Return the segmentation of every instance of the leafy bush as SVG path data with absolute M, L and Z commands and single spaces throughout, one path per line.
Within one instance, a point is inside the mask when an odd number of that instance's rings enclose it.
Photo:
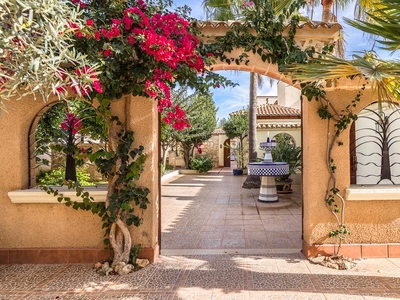
M 301 151 L 302 151 L 300 146 L 296 146 L 291 136 L 284 133 L 281 133 L 276 136 L 276 140 L 277 146 L 271 150 L 271 154 L 274 162 L 285 162 L 289 164 L 289 174 L 287 175 L 275 177 L 277 181 L 283 181 L 288 180 L 291 174 L 296 174 L 296 170 L 297 171 L 301 170 L 302 162 L 302 155 Z
M 206 155 L 201 155 L 203 156 L 198 156 L 191 159 L 190 168 L 194 170 L 196 170 L 201 173 L 204 173 L 212 169 L 213 167 L 213 163 L 211 157 L 210 157 Z
M 173 166 L 167 163 L 165 167 L 162 163 L 160 166 L 161 174 L 162 177 L 164 175 L 166 170 L 172 170 L 174 169 Z
M 51 171 L 43 172 L 39 175 L 38 181 L 40 185 L 50 185 L 59 186 L 63 185 L 65 177 L 65 168 L 61 167 L 62 168 L 55 169 Z M 77 174 L 77 178 L 79 185 L 84 186 L 92 186 L 96 184 L 92 182 L 90 180 L 90 175 L 88 172 L 88 168 L 89 167 L 86 166 L 82 167 L 78 167 L 76 170 Z

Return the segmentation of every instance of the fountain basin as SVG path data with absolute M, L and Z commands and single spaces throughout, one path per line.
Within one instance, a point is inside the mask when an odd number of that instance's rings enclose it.
M 289 166 L 287 163 L 283 162 L 268 162 L 262 161 L 264 162 L 253 162 L 248 164 L 248 169 L 249 175 L 264 176 L 279 176 L 288 175 L 289 173 Z

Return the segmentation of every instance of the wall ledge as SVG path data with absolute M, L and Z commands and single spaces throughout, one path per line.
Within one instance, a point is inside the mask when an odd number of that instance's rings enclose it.
M 57 197 L 48 194 L 36 186 L 35 188 L 18 190 L 8 192 L 8 195 L 12 203 L 20 204 L 33 203 L 45 203 L 49 204 L 58 203 Z M 89 192 L 89 195 L 94 198 L 94 202 L 105 202 L 107 194 L 107 186 L 100 186 L 96 187 L 84 187 L 84 191 Z M 58 190 L 59 194 L 61 194 L 65 197 L 70 197 L 72 201 L 82 202 L 82 198 L 76 196 L 75 190 L 70 190 L 66 187 L 52 187 Z
M 382 258 L 400 258 L 400 243 L 384 243 L 382 244 L 342 244 L 340 254 L 355 259 Z M 319 255 L 329 256 L 334 254 L 337 250 L 338 244 L 307 244 L 303 239 L 302 252 L 306 258 L 315 257 Z
M 345 196 L 346 200 L 353 201 L 369 201 L 392 200 L 400 200 L 400 185 L 351 185 L 350 187 L 346 188 L 346 192 Z
M 93 264 L 100 261 L 108 261 L 112 255 L 112 251 L 102 249 L 90 248 L 8 248 L 0 248 L 0 265 L 3 264 L 75 264 L 88 263 Z M 146 258 L 152 263 L 158 259 L 159 253 L 159 247 L 157 243 L 154 247 L 144 248 L 140 249 L 138 256 L 140 258 Z

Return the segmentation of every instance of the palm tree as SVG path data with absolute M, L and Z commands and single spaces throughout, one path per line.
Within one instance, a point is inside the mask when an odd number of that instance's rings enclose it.
M 371 84 L 372 90 L 376 91 L 378 102 L 385 101 L 392 101 L 393 97 L 400 101 L 400 63 L 399 59 L 382 60 L 372 50 L 362 55 L 353 55 L 353 59 L 349 60 L 342 59 L 328 55 L 324 55 L 319 58 L 315 58 L 311 59 L 309 64 L 301 65 L 295 65 L 285 68 L 285 71 L 290 73 L 290 76 L 295 80 L 300 80 L 304 82 L 311 82 L 322 79 L 327 80 L 337 79 L 342 77 L 359 76 L 366 78 Z M 371 4 L 372 11 L 366 13 L 372 22 L 345 19 L 346 23 L 365 32 L 379 36 L 376 40 L 382 49 L 388 50 L 393 52 L 400 49 L 400 0 L 382 0 L 382 2 L 375 2 Z
M 254 72 L 250 72 L 249 103 L 249 122 L 250 126 L 249 131 L 249 162 L 253 162 L 257 160 L 257 147 L 258 149 L 256 132 L 257 120 L 257 87 L 261 85 L 263 80 L 262 76 Z M 239 0 L 203 0 L 203 6 L 207 15 L 207 19 L 212 18 L 215 20 L 227 21 L 233 19 L 239 19 L 243 18 L 243 14 L 241 13 L 240 6 L 243 3 Z M 248 175 L 243 185 L 243 188 L 259 188 L 261 184 L 260 176 Z M 285 1 L 270 0 L 274 8 L 277 15 L 282 13 L 284 9 L 290 5 L 293 0 L 283 0 Z M 253 1 L 255 6 L 259 5 L 260 0 Z
M 250 72 L 250 84 L 249 91 L 250 89 L 249 100 L 249 122 L 250 126 L 249 131 L 249 162 L 256 161 L 257 157 L 257 148 L 256 125 L 257 101 L 257 83 L 262 81 L 262 76 L 254 72 Z M 216 20 L 227 21 L 233 19 L 240 19 L 241 17 L 238 0 L 231 1 L 229 0 L 203 0 L 203 6 L 207 15 L 207 19 L 212 18 Z M 246 188 L 259 188 L 261 183 L 259 176 L 248 175 L 243 185 Z

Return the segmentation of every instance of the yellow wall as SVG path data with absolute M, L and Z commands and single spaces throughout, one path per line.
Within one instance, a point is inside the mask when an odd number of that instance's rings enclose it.
M 36 114 L 45 104 L 40 100 L 34 101 L 31 97 L 27 97 L 22 100 L 8 103 L 9 112 L 0 116 L 0 176 L 1 180 L 0 191 L 0 249 L 19 248 L 103 248 L 103 233 L 101 219 L 90 212 L 77 211 L 62 204 L 12 204 L 7 194 L 10 191 L 28 188 L 28 134 L 30 125 Z M 146 171 L 140 180 L 140 184 L 150 189 L 149 199 L 151 203 L 143 215 L 144 224 L 138 228 L 133 227 L 131 230 L 133 234 L 133 244 L 141 243 L 143 248 L 155 246 L 157 242 L 159 177 L 158 166 L 158 115 L 156 105 L 153 100 L 143 98 L 133 99 L 126 105 L 124 100 L 117 101 L 113 106 L 113 110 L 121 114 L 126 110 L 130 111 L 131 115 L 130 125 L 135 135 L 135 146 L 143 145 L 148 156 L 145 167 Z
M 302 121 L 303 129 L 303 189 L 304 211 L 304 240 L 308 244 L 336 243 L 337 239 L 329 238 L 327 233 L 337 228 L 334 217 L 326 207 L 324 199 L 328 185 L 329 174 L 326 161 L 327 141 L 327 121 L 319 118 L 316 111 L 322 103 L 314 101 L 310 102 L 305 100 L 303 104 L 303 117 Z M 351 234 L 346 236 L 345 243 L 353 244 L 364 243 L 395 243 L 400 241 L 400 206 L 398 201 L 376 201 L 372 196 L 370 201 L 345 201 L 345 223 Z M 332 153 L 337 167 L 336 175 L 337 185 L 341 195 L 345 195 L 345 189 L 350 186 L 349 128 L 340 135 L 339 141 L 343 142 L 343 146 L 334 146 Z M 343 88 L 330 89 L 327 93 L 327 97 L 335 106 L 337 111 L 341 111 L 354 97 L 358 91 L 353 89 L 359 82 L 342 82 Z M 356 113 L 371 103 L 370 91 L 367 89 L 363 94 L 361 102 L 357 106 Z M 331 135 L 333 135 L 333 125 L 331 121 Z M 336 203 L 340 203 L 338 198 Z

